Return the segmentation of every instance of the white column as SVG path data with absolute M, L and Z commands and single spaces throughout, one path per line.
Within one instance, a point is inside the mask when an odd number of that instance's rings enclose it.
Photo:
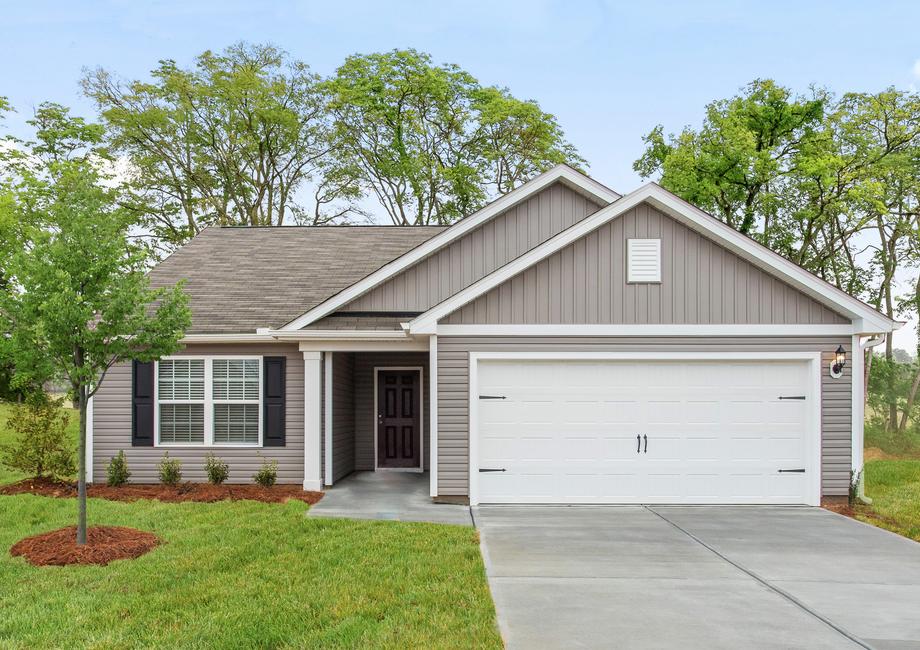
M 325 451 L 324 466 L 324 481 L 326 486 L 333 486 L 333 442 L 332 435 L 333 413 L 333 352 L 324 352 L 324 395 L 325 399 L 324 420 Z
M 437 347 L 437 335 L 430 335 L 429 340 L 429 387 L 430 402 L 429 406 L 430 430 L 430 459 L 429 463 L 430 481 L 430 497 L 438 497 L 438 370 Z
M 322 352 L 304 351 L 304 489 L 317 491 L 322 489 L 321 472 L 321 424 L 322 401 L 323 397 L 321 384 L 322 372 Z
M 86 483 L 93 483 L 93 428 L 94 424 L 93 415 L 94 397 L 90 397 L 87 403 L 87 411 L 86 415 L 87 419 L 86 427 L 85 472 Z

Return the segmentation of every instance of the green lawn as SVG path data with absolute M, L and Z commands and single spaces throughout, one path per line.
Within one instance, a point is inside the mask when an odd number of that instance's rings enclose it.
M 865 463 L 865 492 L 874 501 L 870 507 L 857 507 L 859 518 L 870 523 L 893 531 L 910 538 L 920 541 L 920 460 L 873 460 Z
M 144 648 L 457 647 L 501 647 L 475 530 L 466 528 L 412 523 L 308 519 L 304 503 L 270 504 L 241 502 L 167 504 L 151 501 L 122 503 L 93 499 L 89 502 L 90 524 L 123 525 L 154 532 L 166 543 L 137 560 L 117 561 L 106 567 L 35 567 L 7 553 L 10 546 L 23 537 L 75 524 L 75 500 L 22 495 L 0 497 L 0 648 Z M 9 405 L 0 405 L 0 445 L 11 438 L 5 426 Z M 0 484 L 17 480 L 20 476 L 0 468 Z

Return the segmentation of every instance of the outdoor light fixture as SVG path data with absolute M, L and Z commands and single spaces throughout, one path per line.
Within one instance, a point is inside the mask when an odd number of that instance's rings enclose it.
M 840 345 L 835 352 L 835 356 L 830 366 L 830 375 L 834 378 L 840 378 L 843 374 L 843 369 L 846 363 L 846 352 L 842 345 Z

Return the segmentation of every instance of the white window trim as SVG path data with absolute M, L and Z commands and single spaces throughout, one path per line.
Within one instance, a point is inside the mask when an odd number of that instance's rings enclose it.
M 155 363 L 154 374 L 154 447 L 169 448 L 258 448 L 263 446 L 263 361 L 261 356 L 247 355 L 179 355 L 166 357 L 160 361 L 191 360 L 204 360 L 204 400 L 163 400 L 162 404 L 195 404 L 200 403 L 204 405 L 204 442 L 160 442 L 160 416 L 159 379 L 160 360 Z M 258 400 L 225 400 L 213 398 L 213 364 L 214 360 L 258 360 Z M 214 442 L 213 409 L 214 404 L 236 404 L 234 403 L 256 404 L 259 410 L 258 423 L 258 441 L 254 443 L 248 442 Z

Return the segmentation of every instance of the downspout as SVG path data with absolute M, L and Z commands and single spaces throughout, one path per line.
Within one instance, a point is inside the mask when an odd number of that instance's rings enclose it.
M 860 366 L 859 371 L 861 376 L 859 396 L 854 394 L 854 398 L 858 398 L 858 403 L 854 403 L 855 411 L 858 415 L 858 421 L 853 423 L 858 432 L 858 445 L 852 450 L 858 462 L 854 462 L 854 470 L 858 472 L 857 477 L 857 489 L 856 498 L 861 502 L 868 505 L 872 503 L 872 499 L 865 495 L 864 467 L 863 455 L 864 451 L 864 418 L 865 398 L 867 393 L 868 379 L 865 373 L 865 363 L 866 351 L 885 343 L 888 335 L 883 333 L 872 336 L 864 341 L 859 341 L 859 336 L 854 337 L 859 343 L 860 357 Z

